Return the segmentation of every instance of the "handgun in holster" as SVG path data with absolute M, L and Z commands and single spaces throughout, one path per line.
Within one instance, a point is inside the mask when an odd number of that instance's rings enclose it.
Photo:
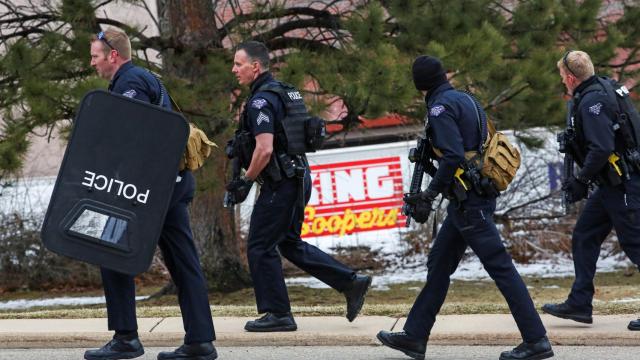
M 625 147 L 624 158 L 627 163 L 627 173 L 628 175 L 632 169 L 640 173 L 640 150 L 634 137 L 632 128 L 630 124 L 631 122 L 627 114 L 621 112 L 617 117 L 617 123 L 615 123 L 613 127 L 614 131 L 620 134 Z
M 292 156 L 284 152 L 276 154 L 276 157 L 279 165 L 286 178 L 293 178 L 296 174 L 296 164 Z
M 615 153 L 612 153 L 608 159 L 608 164 L 606 174 L 607 183 L 611 186 L 616 186 L 622 184 L 623 180 L 629 176 L 628 173 L 626 163 L 623 158 L 622 158 Z
M 462 168 L 457 168 L 454 176 L 454 180 L 451 187 L 451 192 L 452 200 L 456 200 L 460 204 L 467 199 L 467 193 L 471 188 L 471 184 L 463 179 L 465 172 Z

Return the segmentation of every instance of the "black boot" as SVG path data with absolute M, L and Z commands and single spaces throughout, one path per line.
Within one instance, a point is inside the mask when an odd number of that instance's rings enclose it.
M 628 329 L 634 331 L 640 331 L 640 319 L 636 320 L 634 320 L 629 323 L 628 325 Z
M 519 345 L 510 351 L 502 352 L 499 359 L 502 360 L 538 360 L 550 358 L 554 356 L 550 343 L 547 337 L 545 336 L 535 342 L 528 343 L 524 342 Z
M 574 307 L 570 305 L 565 302 L 557 304 L 546 304 L 542 306 L 542 311 L 546 313 L 560 318 L 573 320 L 578 322 L 590 324 L 594 322 L 590 311 L 581 310 Z
M 297 330 L 297 326 L 291 313 L 286 313 L 281 314 L 271 313 L 267 313 L 260 318 L 252 321 L 248 321 L 244 327 L 246 331 L 253 332 L 268 332 L 289 331 L 293 331 Z
M 160 352 L 157 357 L 158 360 L 183 359 L 187 360 L 213 360 L 218 358 L 217 352 L 212 342 L 205 342 L 201 343 L 183 344 L 172 352 Z
M 394 333 L 382 330 L 377 335 L 377 337 L 382 343 L 384 345 L 393 349 L 401 351 L 413 359 L 422 360 L 425 358 L 426 346 L 426 340 L 422 339 L 416 339 L 409 336 L 404 332 L 396 332 Z
M 125 339 L 121 338 L 116 335 L 112 340 L 99 349 L 93 350 L 87 350 L 84 355 L 84 359 L 89 360 L 106 360 L 129 359 L 138 357 L 144 354 L 144 350 L 142 345 L 137 337 L 130 339 Z
M 351 322 L 356 318 L 363 306 L 365 299 L 366 294 L 371 284 L 372 280 L 371 276 L 361 275 L 356 275 L 356 277 L 349 288 L 343 292 L 345 296 L 347 303 L 347 312 L 346 316 L 349 322 Z

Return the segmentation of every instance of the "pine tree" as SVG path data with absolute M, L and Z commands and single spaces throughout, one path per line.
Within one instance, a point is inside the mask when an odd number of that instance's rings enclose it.
M 18 170 L 28 146 L 27 135 L 39 128 L 68 127 L 82 95 L 92 89 L 106 87 L 106 82 L 97 78 L 88 64 L 89 36 L 112 25 L 129 33 L 136 53 L 134 61 L 159 73 L 186 116 L 222 144 L 231 133 L 247 89 L 238 88 L 230 72 L 234 46 L 247 39 L 264 41 L 271 50 L 276 76 L 305 90 L 305 97 L 313 112 L 322 113 L 331 102 L 341 102 L 345 111 L 337 117 L 345 132 L 357 127 L 363 117 L 373 118 L 386 113 L 399 113 L 419 122 L 425 112 L 421 94 L 413 88 L 410 69 L 413 58 L 424 53 L 440 57 L 451 72 L 453 84 L 476 94 L 500 128 L 513 128 L 521 132 L 532 126 L 561 125 L 564 118 L 563 87 L 555 64 L 567 48 L 580 48 L 590 53 L 599 71 L 632 79 L 638 76 L 639 22 L 640 8 L 635 1 L 570 0 L 381 0 L 341 0 L 328 3 L 287 0 L 242 2 L 199 0 L 157 0 L 159 36 L 147 36 L 140 28 L 103 16 L 106 4 L 131 4 L 147 9 L 143 0 L 63 0 L 55 2 L 33 0 L 20 5 L 8 0 L 0 0 L 0 116 L 3 120 L 0 136 L 0 174 Z M 249 283 L 242 262 L 233 217 L 222 209 L 220 199 L 226 173 L 224 155 L 218 151 L 199 174 L 199 200 L 203 210 L 194 229 L 202 234 L 203 260 L 212 288 L 231 290 Z M 162 64 L 155 62 L 154 53 L 161 55 Z

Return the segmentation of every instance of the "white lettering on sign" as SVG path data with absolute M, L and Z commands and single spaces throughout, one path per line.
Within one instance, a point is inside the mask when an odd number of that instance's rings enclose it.
M 333 174 L 330 172 L 324 172 L 320 174 L 321 193 L 322 203 L 325 204 L 330 204 L 334 203 L 334 190 L 332 176 Z
M 406 218 L 400 212 L 402 205 L 402 176 L 399 156 L 324 164 L 311 166 L 313 189 L 310 200 L 305 210 L 305 222 L 302 228 L 302 236 L 317 236 L 334 235 L 341 236 L 363 231 L 379 230 L 402 226 L 402 220 Z
M 381 166 L 379 167 L 373 167 L 367 168 L 366 173 L 368 197 L 374 199 L 385 198 L 393 196 L 394 192 L 394 185 L 393 180 L 389 178 L 389 166 Z
M 127 199 L 136 199 L 138 203 L 146 204 L 150 191 L 148 188 L 145 192 L 138 192 L 138 188 L 132 184 L 127 184 L 123 181 L 109 178 L 103 175 L 97 175 L 93 172 L 85 170 L 85 176 L 81 185 L 101 191 L 105 191 L 108 193 L 112 193 L 118 196 L 123 196 Z
M 289 92 L 287 93 L 291 100 L 298 100 L 302 99 L 302 98 L 301 94 L 297 91 L 292 91 L 294 92 Z
M 334 173 L 336 187 L 337 199 L 338 202 L 347 202 L 352 200 L 361 201 L 365 199 L 365 191 L 364 186 L 356 186 L 360 184 L 364 185 L 363 169 L 353 169 L 351 170 L 341 170 Z

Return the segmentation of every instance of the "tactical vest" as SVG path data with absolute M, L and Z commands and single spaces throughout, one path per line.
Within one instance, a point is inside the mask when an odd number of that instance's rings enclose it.
M 613 79 L 605 77 L 597 77 L 596 82 L 585 88 L 582 92 L 575 94 L 574 99 L 574 106 L 572 111 L 576 119 L 575 123 L 578 145 L 579 149 L 574 149 L 576 160 L 581 167 L 584 161 L 584 150 L 586 141 L 584 138 L 582 128 L 582 120 L 580 116 L 579 107 L 581 101 L 585 95 L 591 92 L 604 90 L 610 103 L 615 105 L 613 124 L 615 136 L 615 151 L 618 155 L 623 156 L 628 163 L 636 169 L 640 169 L 640 153 L 638 147 L 640 136 L 640 116 L 638 112 L 630 98 L 628 89 Z
M 476 150 L 465 151 L 465 161 L 457 171 L 455 177 L 465 177 L 470 181 L 473 188 L 480 194 L 492 194 L 497 195 L 500 191 L 504 191 L 513 180 L 521 163 L 520 151 L 511 144 L 506 135 L 498 131 L 482 110 L 481 105 L 473 95 L 464 91 L 460 91 L 473 104 L 478 124 L 480 139 Z M 438 158 L 442 156 L 440 150 L 434 147 L 433 152 Z M 465 190 L 469 190 L 469 187 L 465 186 Z
M 277 94 L 283 103 L 285 114 L 284 118 L 276 128 L 276 146 L 281 146 L 283 151 L 289 155 L 302 155 L 308 152 L 314 152 L 320 149 L 326 135 L 326 128 L 324 120 L 309 115 L 302 96 L 298 90 L 291 85 L 281 82 L 269 82 L 259 87 L 256 92 L 267 91 Z

